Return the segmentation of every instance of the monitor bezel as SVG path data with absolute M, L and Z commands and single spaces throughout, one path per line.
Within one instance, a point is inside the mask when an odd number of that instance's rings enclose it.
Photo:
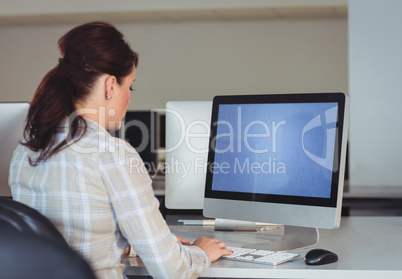
M 294 205 L 303 205 L 307 206 L 336 208 L 338 204 L 338 192 L 340 185 L 339 180 L 344 178 L 340 178 L 341 162 L 341 148 L 344 130 L 345 109 L 346 101 L 346 97 L 344 93 L 336 92 L 332 93 L 303 93 L 281 94 L 247 95 L 228 95 L 216 96 L 213 101 L 211 121 L 211 130 L 209 146 L 205 192 L 205 198 L 254 202 L 261 203 L 287 204 Z M 334 154 L 333 170 L 331 186 L 331 193 L 329 198 L 323 198 L 296 196 L 290 196 L 267 194 L 261 194 L 220 191 L 212 190 L 213 170 L 215 150 L 211 147 L 217 134 L 217 124 L 219 113 L 219 106 L 227 104 L 274 104 L 277 103 L 338 103 L 338 110 L 336 128 L 336 140 Z

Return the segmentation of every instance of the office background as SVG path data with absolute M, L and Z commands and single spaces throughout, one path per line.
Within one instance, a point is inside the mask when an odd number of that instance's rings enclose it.
M 402 158 L 399 144 L 402 140 L 401 123 L 402 113 L 398 107 L 402 100 L 401 87 L 402 42 L 398 28 L 402 23 L 397 11 L 402 8 L 402 3 L 397 0 L 348 0 L 220 1 L 183 1 L 179 0 L 163 1 L 116 1 L 112 4 L 105 1 L 69 1 L 65 3 L 45 0 L 37 1 L 26 1 L 25 5 L 9 0 L 0 0 L 0 101 L 29 101 L 43 75 L 55 65 L 59 57 L 57 42 L 61 35 L 77 24 L 92 20 L 104 20 L 112 22 L 124 33 L 134 49 L 140 53 L 140 62 L 130 109 L 163 108 L 168 100 L 211 100 L 213 96 L 220 94 L 276 93 L 289 92 L 329 92 L 338 91 L 349 92 L 351 97 L 350 168 L 350 183 L 352 187 L 367 186 L 402 186 Z

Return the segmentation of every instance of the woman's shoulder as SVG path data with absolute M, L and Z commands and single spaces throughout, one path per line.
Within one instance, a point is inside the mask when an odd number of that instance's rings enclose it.
M 83 140 L 82 146 L 89 150 L 93 150 L 101 159 L 120 159 L 128 157 L 135 158 L 139 157 L 139 155 L 135 148 L 132 147 L 128 142 L 121 138 L 113 136 L 109 132 L 105 130 L 95 132 L 91 131 L 87 134 Z

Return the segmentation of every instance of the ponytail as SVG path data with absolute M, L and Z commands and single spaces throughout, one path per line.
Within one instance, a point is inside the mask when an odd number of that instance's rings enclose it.
M 75 110 L 74 101 L 74 94 L 76 90 L 70 79 L 61 71 L 58 65 L 46 75 L 41 82 L 31 102 L 27 117 L 27 121 L 24 131 L 24 137 L 25 141 L 22 144 L 29 147 L 33 151 L 40 152 L 38 157 L 34 160 L 29 158 L 31 166 L 37 166 L 41 161 L 45 161 L 56 152 L 66 146 L 66 140 L 62 141 L 60 144 L 56 145 L 56 136 L 59 124 Z M 82 117 L 78 116 L 72 120 L 70 133 L 72 139 L 79 140 L 86 130 L 86 123 Z M 84 124 L 84 129 L 77 129 Z
M 67 146 L 67 139 L 57 144 L 57 134 L 59 125 L 75 112 L 75 104 L 86 99 L 90 92 L 95 81 L 101 74 L 106 73 L 115 76 L 119 83 L 132 71 L 133 66 L 137 66 L 138 60 L 138 55 L 132 51 L 124 39 L 122 34 L 110 24 L 99 22 L 93 22 L 76 27 L 63 36 L 59 41 L 59 47 L 63 56 L 56 67 L 47 73 L 39 85 L 31 102 L 24 131 L 24 141 L 21 143 L 40 155 L 35 159 L 29 158 L 31 166 L 35 166 Z M 77 142 L 85 134 L 87 127 L 85 120 L 79 115 L 69 120 L 69 138 Z

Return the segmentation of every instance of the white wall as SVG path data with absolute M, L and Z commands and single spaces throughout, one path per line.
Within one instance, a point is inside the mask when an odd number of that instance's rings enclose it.
M 402 186 L 402 112 L 401 108 L 402 100 L 402 38 L 401 34 L 402 18 L 400 14 L 402 7 L 402 0 L 349 0 L 349 61 L 351 105 L 350 144 L 350 186 Z
M 140 62 L 130 109 L 163 108 L 168 100 L 211 100 L 216 94 L 236 94 L 298 92 L 348 91 L 347 54 L 347 19 L 328 19 L 321 19 L 238 21 L 211 21 L 168 23 L 151 23 L 121 24 L 117 25 L 131 43 L 134 50 L 140 53 Z M 46 26 L 0 26 L 0 101 L 30 100 L 43 75 L 57 63 L 58 56 L 57 39 L 73 26 L 69 25 Z

